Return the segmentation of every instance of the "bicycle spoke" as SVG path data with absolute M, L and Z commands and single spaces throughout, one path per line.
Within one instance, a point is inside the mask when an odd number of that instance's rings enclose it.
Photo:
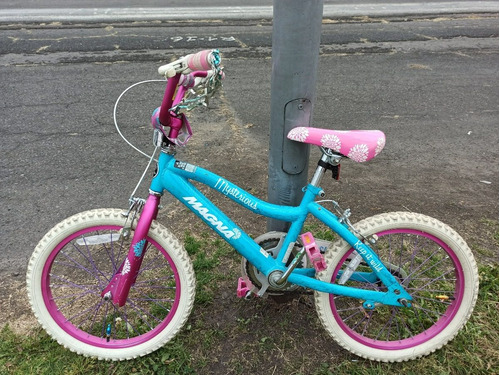
M 415 269 L 409 274 L 408 273 L 407 278 L 411 277 L 412 276 L 418 271 L 426 264 L 430 261 L 430 259 L 436 255 L 438 253 L 439 249 L 437 249 L 429 256 Z M 403 280 L 406 281 L 406 280 L 407 279 Z
M 388 319 L 386 324 L 380 328 L 379 332 L 375 336 L 375 340 L 378 340 L 381 335 L 386 328 L 389 328 L 387 333 L 387 337 L 386 340 L 390 339 L 389 338 L 390 332 L 390 327 L 392 323 L 392 321 L 395 315 L 395 313 L 394 308 L 392 312 L 391 311 L 391 315 L 390 319 Z
M 100 279 L 97 274 L 86 267 L 82 265 L 82 264 L 72 257 L 67 254 L 66 252 L 62 251 L 59 253 L 61 254 L 66 258 L 75 264 L 75 268 L 79 270 L 85 271 L 88 275 L 92 276 L 95 279 L 100 283 Z M 53 264 L 57 264 L 55 260 Z M 108 282 L 107 278 L 103 275 L 106 279 Z
M 96 288 L 95 284 L 86 285 L 84 284 L 77 284 L 69 280 L 66 277 L 62 276 L 56 275 L 50 274 L 51 279 L 57 279 L 62 281 L 66 283 L 64 284 L 51 284 L 54 289 L 57 287 L 63 287 L 67 286 L 81 289 L 85 289 L 88 287 L 89 290 L 98 290 L 98 288 Z
M 79 323 L 77 324 L 73 323 L 73 321 L 82 316 L 87 314 L 90 310 L 94 312 L 94 320 L 97 313 L 98 311 L 104 302 L 101 299 L 98 303 L 96 303 L 94 307 L 90 307 L 66 319 L 66 322 L 70 322 L 78 328 L 81 329 L 82 325 L 85 320 L 83 320 Z
M 143 313 L 142 314 L 138 314 L 139 319 L 140 319 L 145 322 L 146 325 L 148 325 L 149 329 L 152 329 L 151 325 L 148 323 L 146 319 L 144 319 L 144 316 L 149 316 L 151 317 L 159 323 L 162 321 L 162 318 L 157 317 L 155 316 L 151 313 L 142 309 L 137 305 L 131 301 L 129 301 L 129 305 L 139 313 Z
M 73 243 L 73 246 L 84 258 L 92 266 L 97 274 L 101 274 L 108 282 L 110 280 L 103 274 L 101 270 L 98 269 L 95 263 L 91 253 L 85 237 L 82 236 L 82 240 L 84 241 L 85 247 L 89 256 L 88 258 L 80 250 L 76 243 L 77 242 Z
M 440 300 L 439 299 L 426 297 L 418 296 L 418 300 L 421 300 L 437 304 L 444 306 L 449 306 L 453 304 L 453 302 L 451 302 Z
M 91 294 L 90 292 L 86 292 L 84 293 L 79 294 L 81 295 L 76 295 L 76 297 L 72 300 L 64 304 L 65 305 L 58 306 L 58 309 L 61 310 L 65 309 L 68 306 L 75 304 L 73 303 L 82 297 Z M 51 299 L 54 301 L 57 299 L 55 298 Z M 93 292 L 92 294 L 94 294 Z

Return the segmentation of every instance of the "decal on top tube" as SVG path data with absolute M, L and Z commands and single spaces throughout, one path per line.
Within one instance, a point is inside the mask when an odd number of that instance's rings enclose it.
M 197 201 L 196 197 L 183 197 L 184 200 L 206 220 L 212 225 L 212 227 L 227 238 L 230 239 L 237 239 L 241 236 L 241 232 L 235 228 L 231 230 L 221 221 L 214 215 L 210 213 L 208 209 L 204 207 L 202 203 Z
M 191 164 L 185 162 L 179 161 L 175 161 L 174 167 L 180 169 L 185 170 L 185 171 L 194 173 L 196 171 L 197 167 Z
M 231 187 L 227 181 L 220 177 L 217 182 L 213 187 L 218 190 L 227 196 L 231 196 L 238 200 L 243 204 L 255 210 L 257 209 L 258 203 L 254 201 L 244 193 L 239 190 L 239 189 L 235 187 Z

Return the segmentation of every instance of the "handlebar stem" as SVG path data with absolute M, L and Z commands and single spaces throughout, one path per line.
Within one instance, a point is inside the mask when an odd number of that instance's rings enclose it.
M 158 121 L 163 127 L 170 127 L 168 137 L 170 140 L 177 139 L 182 128 L 187 122 L 186 118 L 182 115 L 180 116 L 169 109 L 182 102 L 184 96 L 189 89 L 199 84 L 201 80 L 211 76 L 212 71 L 198 70 L 187 74 L 179 72 L 168 77 L 164 96 L 159 111 L 157 109 L 153 114 L 152 119 L 153 127 L 157 128 Z
M 165 92 L 160 109 L 159 119 L 161 124 L 164 126 L 171 126 L 172 117 L 169 110 L 172 106 L 174 99 L 174 95 L 180 79 L 181 75 L 180 73 L 172 77 L 170 77 L 167 81 Z

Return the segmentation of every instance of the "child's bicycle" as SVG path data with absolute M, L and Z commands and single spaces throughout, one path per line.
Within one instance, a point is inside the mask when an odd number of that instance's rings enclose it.
M 305 187 L 301 204 L 295 207 L 271 204 L 255 197 L 226 179 L 200 167 L 175 159 L 176 146 L 184 145 L 193 133 L 183 112 L 204 103 L 220 86 L 224 76 L 218 51 L 212 50 L 186 56 L 158 69 L 168 79 L 162 105 L 152 114 L 155 150 L 161 149 L 147 200 L 131 198 L 129 210 L 99 209 L 83 212 L 64 220 L 48 232 L 37 246 L 28 264 L 27 283 L 30 302 L 40 323 L 54 339 L 74 352 L 103 359 L 122 360 L 145 355 L 159 348 L 175 336 L 186 321 L 192 309 L 195 291 L 195 277 L 190 258 L 181 244 L 168 229 L 155 220 L 163 192 L 167 191 L 186 206 L 242 255 L 242 277 L 238 280 L 237 296 L 243 297 L 286 294 L 306 290 L 314 291 L 315 306 L 323 326 L 341 346 L 362 357 L 382 361 L 401 361 L 417 358 L 439 349 L 456 335 L 471 315 L 478 294 L 478 274 L 473 254 L 465 242 L 453 229 L 437 220 L 420 214 L 405 212 L 384 213 L 351 225 L 348 210 L 342 210 L 334 200 L 326 200 L 319 183 L 327 170 L 338 176 L 340 162 L 347 157 L 359 163 L 370 160 L 380 153 L 385 144 L 385 134 L 376 130 L 338 131 L 306 127 L 294 128 L 288 135 L 289 139 L 319 146 L 323 152 L 311 182 Z M 199 182 L 224 195 L 253 213 L 291 223 L 288 233 L 269 232 L 253 240 L 193 185 L 190 180 Z M 336 233 L 340 239 L 333 243 L 315 239 L 311 233 L 302 233 L 307 215 L 312 215 Z

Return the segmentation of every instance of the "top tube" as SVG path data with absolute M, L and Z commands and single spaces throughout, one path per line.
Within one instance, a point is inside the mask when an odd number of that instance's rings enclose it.
M 272 204 L 258 198 L 231 182 L 220 176 L 201 167 L 177 160 L 172 156 L 165 153 L 161 153 L 159 159 L 159 171 L 158 176 L 153 179 L 151 186 L 151 190 L 161 193 L 164 189 L 170 192 L 175 189 L 175 179 L 173 175 L 181 176 L 185 179 L 197 181 L 224 195 L 245 208 L 257 214 L 267 217 L 273 218 L 284 221 L 291 222 L 307 215 L 308 210 L 307 206 L 314 200 L 321 190 L 320 188 L 310 185 L 306 189 L 304 196 L 299 206 L 285 206 Z

